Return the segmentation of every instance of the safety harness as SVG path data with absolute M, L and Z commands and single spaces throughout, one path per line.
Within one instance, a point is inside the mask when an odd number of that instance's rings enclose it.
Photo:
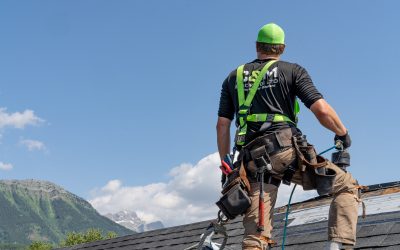
M 279 122 L 289 122 L 296 125 L 297 121 L 297 114 L 299 113 L 299 105 L 296 98 L 294 108 L 294 114 L 296 118 L 294 122 L 288 117 L 282 114 L 272 114 L 264 113 L 254 114 L 250 114 L 250 107 L 255 95 L 262 80 L 268 71 L 271 65 L 277 61 L 273 60 L 267 62 L 260 72 L 258 71 L 253 71 L 252 76 L 257 75 L 256 79 L 250 88 L 247 97 L 245 97 L 243 74 L 245 64 L 237 67 L 237 88 L 239 108 L 237 115 L 238 120 L 239 124 L 236 134 L 235 143 L 238 147 L 245 145 L 245 139 L 247 132 L 247 122 L 268 122 L 272 123 Z

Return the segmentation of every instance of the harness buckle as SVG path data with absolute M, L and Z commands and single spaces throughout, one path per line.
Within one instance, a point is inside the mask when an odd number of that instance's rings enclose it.
M 249 114 L 250 108 L 251 107 L 243 105 L 241 106 L 240 107 L 238 111 L 238 117 L 243 118 L 244 118 Z
M 260 129 L 261 130 L 266 130 L 270 127 L 271 127 L 272 124 L 274 120 L 275 114 L 267 114 L 266 120 L 265 121 L 262 125 Z
M 247 125 L 243 126 L 245 127 L 238 127 L 235 137 L 235 141 L 236 145 L 241 146 L 243 146 L 245 144 L 245 140 L 247 131 Z
M 272 123 L 274 120 L 275 114 L 267 114 L 266 122 L 268 122 Z

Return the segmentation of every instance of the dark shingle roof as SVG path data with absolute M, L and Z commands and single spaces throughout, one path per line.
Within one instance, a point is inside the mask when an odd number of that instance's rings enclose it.
M 211 221 L 204 221 L 202 222 L 168 228 L 162 229 L 101 241 L 76 246 L 68 249 L 89 249 L 98 250 L 102 249 L 141 250 L 149 249 L 166 250 L 172 250 L 185 249 L 198 243 L 200 236 L 205 230 Z M 400 249 L 400 203 L 395 211 L 389 212 L 377 213 L 368 215 L 368 206 L 367 209 L 367 216 L 365 219 L 359 218 L 357 232 L 357 244 L 355 249 Z M 294 249 L 299 250 L 322 249 L 327 239 L 327 221 L 320 221 L 322 222 L 311 223 L 293 226 L 289 226 L 287 230 L 287 236 L 285 249 L 290 250 Z M 229 237 L 226 249 L 241 249 L 241 242 L 244 229 L 241 222 L 241 218 L 237 218 L 226 225 L 227 230 Z M 363 198 L 383 196 L 387 197 L 390 202 L 390 195 L 398 195 L 400 192 L 400 182 L 394 182 L 383 184 L 370 186 L 370 190 L 362 194 Z M 276 209 L 274 220 L 274 225 L 273 238 L 278 244 L 271 249 L 280 249 L 281 245 L 284 222 L 284 216 L 285 207 Z M 319 198 L 313 199 L 292 205 L 292 211 L 302 209 L 329 204 L 330 197 Z M 221 236 L 214 236 L 213 242 L 221 242 Z M 294 220 L 292 218 L 289 223 Z

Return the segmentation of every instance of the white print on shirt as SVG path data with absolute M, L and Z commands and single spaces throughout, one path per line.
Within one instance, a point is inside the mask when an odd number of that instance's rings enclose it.
M 276 67 L 271 70 L 268 70 L 266 74 L 264 76 L 258 88 L 258 90 L 276 87 L 276 85 L 279 81 L 278 76 L 278 67 Z M 249 71 L 245 70 L 244 72 L 244 76 L 243 80 L 244 84 L 244 91 L 248 91 L 254 83 L 256 79 L 261 72 L 262 71 L 256 70 L 257 71 L 252 71 L 251 76 Z

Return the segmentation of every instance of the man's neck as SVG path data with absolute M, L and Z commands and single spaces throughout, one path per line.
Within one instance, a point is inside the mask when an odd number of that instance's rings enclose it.
M 269 55 L 257 53 L 257 58 L 261 60 L 265 60 L 270 59 L 279 60 L 280 58 L 280 56 L 278 55 Z

